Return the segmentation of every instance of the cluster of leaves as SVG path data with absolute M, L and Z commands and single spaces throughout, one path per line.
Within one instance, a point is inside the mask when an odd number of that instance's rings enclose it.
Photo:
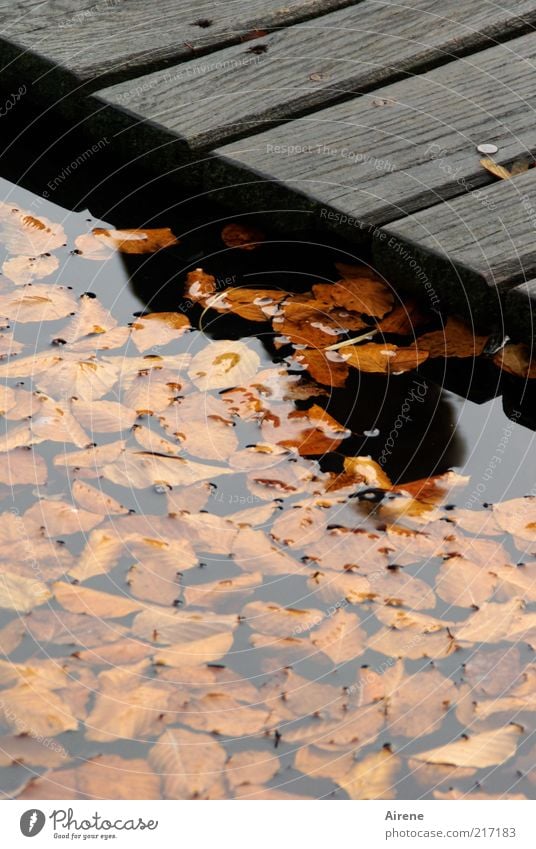
M 316 404 L 298 411 L 293 401 L 319 397 L 318 387 L 280 366 L 264 367 L 252 343 L 205 340 L 177 313 L 155 314 L 121 327 L 95 298 L 79 297 L 59 285 L 19 284 L 0 293 L 0 313 L 10 321 L 51 323 L 50 337 L 62 337 L 62 346 L 5 358 L 0 366 L 4 503 L 14 494 L 25 507 L 18 515 L 5 506 L 0 527 L 0 606 L 8 618 L 0 629 L 1 764 L 26 764 L 29 774 L 13 792 L 20 798 L 294 798 L 286 766 L 357 799 L 395 798 L 400 782 L 410 775 L 423 792 L 442 799 L 463 797 L 478 780 L 487 798 L 486 775 L 503 763 L 505 787 L 513 785 L 533 754 L 516 755 L 534 725 L 536 670 L 522 646 L 536 647 L 536 564 L 515 565 L 536 546 L 536 498 L 514 499 L 483 510 L 443 509 L 466 479 L 454 473 L 397 487 L 370 457 L 347 457 L 342 472 L 323 472 L 314 458 L 339 446 L 349 432 Z M 308 345 L 305 355 L 344 318 L 346 329 L 362 330 L 363 314 L 400 323 L 390 293 L 371 275 L 355 280 L 350 273 L 331 295 L 320 283 L 309 297 L 227 291 L 224 298 L 248 319 L 275 305 L 284 335 Z M 200 273 L 189 279 L 190 294 L 210 306 L 212 279 Z M 370 488 L 385 495 L 378 504 L 351 497 Z M 134 741 L 138 756 L 117 755 L 117 741 Z M 406 366 L 407 348 L 393 351 L 396 371 Z M 522 799 L 536 779 L 530 771 L 515 796 Z M 319 303 L 325 306 L 321 328 L 312 317 Z M 351 358 L 363 362 L 365 346 L 354 345 Z M 344 301 L 347 283 L 354 295 L 353 309 Z M 124 234 L 102 237 L 124 247 Z M 427 356 L 438 342 L 428 339 Z M 291 607 L 279 599 L 299 598 Z
M 187 293 L 191 300 L 219 313 L 232 313 L 252 322 L 271 322 L 277 347 L 293 346 L 293 359 L 322 385 L 341 388 L 345 385 L 351 368 L 368 373 L 399 374 L 413 370 L 429 359 L 450 357 L 475 358 L 485 354 L 489 337 L 475 334 L 466 324 L 454 317 L 449 317 L 445 324 L 437 329 L 426 330 L 437 325 L 438 317 L 426 312 L 414 299 L 397 300 L 391 288 L 365 265 L 346 265 L 338 262 L 337 267 L 342 276 L 336 283 L 315 283 L 309 293 L 297 294 L 277 289 L 253 289 L 242 287 L 231 287 L 219 292 L 216 279 L 199 268 L 188 274 Z M 536 362 L 528 345 L 521 343 L 505 343 L 492 357 L 494 363 L 504 371 L 525 379 L 536 379 Z

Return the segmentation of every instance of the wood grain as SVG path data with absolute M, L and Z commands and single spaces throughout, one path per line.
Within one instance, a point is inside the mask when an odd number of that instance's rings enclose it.
M 435 292 L 438 298 L 437 307 L 446 311 L 453 308 L 478 323 L 487 319 L 495 320 L 508 333 L 525 338 L 532 336 L 531 304 L 534 308 L 535 281 L 515 287 L 536 276 L 536 169 L 532 169 L 512 179 L 498 182 L 479 193 L 471 193 L 393 223 L 379 231 L 374 243 L 374 259 L 379 270 L 393 282 L 419 292 L 425 301 Z
M 461 2 L 457 0 L 365 0 L 359 4 L 292 27 L 276 31 L 251 44 L 241 44 L 183 64 L 100 91 L 97 96 L 110 105 L 127 108 L 142 119 L 150 121 L 169 133 L 183 137 L 193 149 L 211 148 L 228 140 L 251 134 L 282 120 L 291 118 L 340 100 L 351 93 L 367 91 L 403 75 L 417 72 L 471 50 L 493 45 L 496 41 L 531 28 L 536 22 L 536 0 L 521 0 L 508 9 L 494 2 Z
M 308 224 L 331 228 L 355 241 L 370 240 L 375 227 L 494 180 L 481 166 L 477 143 L 494 141 L 500 149 L 495 158 L 504 165 L 522 154 L 536 152 L 536 123 L 533 116 L 536 103 L 536 39 L 531 33 L 412 78 L 407 79 L 215 150 L 216 156 L 207 166 L 206 186 L 218 189 L 219 198 L 249 208 L 295 207 L 308 213 Z
M 240 41 L 257 31 L 286 26 L 343 7 L 357 0 L 226 0 L 198 0 L 191 2 L 176 0 L 158 0 L 152 4 L 142 0 L 17 0 L 2 6 L 0 54 L 4 75 L 28 81 L 28 73 L 53 95 L 58 84 L 62 83 L 66 90 L 82 83 L 89 90 L 167 65 L 189 59 L 198 54 Z

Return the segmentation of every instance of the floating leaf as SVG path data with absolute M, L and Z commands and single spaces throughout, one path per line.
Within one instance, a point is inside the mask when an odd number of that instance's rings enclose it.
M 345 457 L 343 462 L 344 470 L 341 474 L 335 475 L 327 488 L 328 493 L 329 492 L 350 486 L 354 488 L 357 486 L 371 487 L 388 490 L 392 488 L 392 482 L 377 462 L 368 457 Z
M 72 495 L 79 505 L 85 510 L 104 516 L 121 514 L 125 514 L 129 512 L 127 508 L 122 505 L 115 499 L 99 489 L 81 481 L 76 480 L 72 485 L 71 490 Z
M 464 607 L 478 607 L 492 596 L 498 582 L 497 575 L 474 564 L 462 557 L 455 556 L 445 561 L 441 567 L 436 579 L 436 592 L 443 600 L 452 605 Z
M 521 539 L 531 542 L 536 542 L 536 496 L 528 496 L 524 498 L 513 499 L 493 505 L 493 514 L 501 528 Z
M 102 519 L 101 515 L 81 509 L 67 502 L 56 501 L 43 499 L 37 502 L 25 513 L 25 517 L 43 528 L 44 533 L 50 537 L 88 531 L 100 523 Z
M 76 310 L 77 305 L 71 292 L 60 285 L 53 286 L 41 284 L 22 286 L 10 294 L 0 294 L 0 315 L 18 323 L 50 321 L 65 317 Z
M 428 351 L 414 347 L 403 348 L 387 343 L 382 344 L 370 342 L 362 345 L 349 345 L 344 348 L 344 355 L 348 364 L 363 372 L 372 373 L 394 374 L 414 370 L 428 358 Z
M 152 748 L 149 755 L 149 762 L 163 779 L 165 798 L 170 799 L 206 798 L 209 790 L 219 776 L 227 759 L 226 753 L 222 745 L 208 734 L 198 733 L 179 728 L 173 728 L 165 731 Z
M 313 379 L 324 385 L 336 388 L 340 388 L 344 386 L 348 377 L 349 371 L 349 367 L 345 360 L 335 352 L 331 351 L 318 350 L 311 348 L 295 353 L 293 358 L 303 366 L 309 373 Z
M 245 287 L 233 287 L 222 290 L 221 296 L 211 297 L 205 297 L 204 302 L 205 306 L 214 309 L 218 312 L 225 313 L 229 312 L 238 315 L 248 321 L 263 322 L 269 321 L 274 313 L 277 313 L 277 307 L 287 296 L 286 292 L 275 289 L 249 289 Z
M 142 606 L 140 603 L 118 595 L 114 595 L 97 590 L 57 581 L 53 586 L 54 594 L 59 603 L 67 610 L 74 613 L 83 613 L 97 617 L 110 618 L 121 618 L 131 613 L 139 611 Z
M 2 705 L 0 709 L 0 721 L 15 733 L 51 737 L 78 728 L 78 721 L 71 711 L 68 705 L 54 692 L 41 686 L 23 683 L 15 687 L 2 692 Z
M 416 760 L 439 764 L 450 764 L 455 766 L 484 768 L 503 763 L 515 754 L 523 729 L 518 724 L 513 724 L 490 731 L 463 737 L 455 742 L 411 756 Z
M 2 274 L 13 282 L 18 285 L 22 285 L 33 282 L 35 279 L 39 279 L 47 277 L 54 273 L 59 267 L 59 260 L 55 256 L 47 254 L 40 256 L 18 256 L 5 260 L 2 266 Z
M 493 356 L 493 362 L 501 369 L 517 377 L 521 377 L 525 379 L 532 379 L 536 378 L 536 362 L 532 357 L 532 349 L 526 345 L 521 343 L 519 344 L 507 344 Z
M 306 633 L 320 623 L 325 618 L 321 610 L 312 609 L 285 608 L 277 604 L 258 601 L 254 601 L 245 606 L 242 613 L 249 627 L 262 633 L 277 636 L 291 636 Z
M 488 335 L 475 335 L 467 324 L 453 317 L 449 317 L 443 329 L 424 334 L 418 338 L 416 343 L 420 352 L 428 352 L 430 358 L 441 357 L 475 357 L 481 355 L 488 340 Z
M 240 385 L 250 380 L 256 372 L 260 364 L 260 359 L 257 353 L 241 342 L 219 341 L 210 344 L 193 358 L 187 374 L 199 390 L 204 391 L 217 388 L 221 389 Z
M 13 486 L 26 484 L 39 486 L 45 484 L 47 480 L 47 466 L 45 460 L 39 455 L 25 448 L 16 448 L 6 453 L 0 455 L 2 462 L 0 462 L 0 482 L 11 487 Z
M 54 223 L 43 216 L 35 217 L 31 212 L 19 209 L 12 204 L 0 202 L 0 240 L 9 253 L 35 257 L 45 254 L 66 244 L 66 236 L 62 226 Z
M 94 228 L 91 234 L 105 245 L 109 244 L 115 249 L 128 254 L 140 254 L 151 253 L 176 245 L 179 241 L 169 228 L 151 229 L 136 229 L 110 230 L 102 228 Z
M 66 799 L 86 799 L 92 802 L 96 799 L 119 800 L 144 800 L 161 798 L 159 776 L 153 773 L 146 761 L 138 758 L 123 758 L 118 755 L 110 754 L 97 756 L 86 761 L 76 768 L 57 770 L 48 773 L 29 782 L 17 798 L 29 800 L 38 799 L 47 799 L 56 800 L 60 796 Z
M 439 729 L 450 706 L 456 703 L 458 695 L 457 689 L 453 682 L 444 676 L 435 668 L 407 676 L 389 695 L 387 702 L 387 718 L 389 729 L 392 734 L 415 738 L 429 734 Z
M 396 795 L 395 780 L 402 762 L 386 748 L 378 752 L 368 755 L 358 762 L 343 776 L 337 779 L 337 783 L 345 790 L 350 798 L 356 800 L 391 799 Z
M 333 615 L 323 621 L 310 635 L 310 640 L 313 646 L 327 656 L 337 665 L 355 659 L 363 652 L 366 642 L 366 633 L 360 626 L 360 620 L 356 613 L 349 613 L 343 609 L 337 609 Z
M 225 467 L 212 466 L 193 462 L 184 458 L 160 455 L 145 451 L 134 451 L 126 448 L 115 461 L 102 467 L 102 475 L 113 483 L 129 487 L 142 488 L 154 485 L 172 486 L 177 485 L 190 485 L 199 481 L 213 479 L 222 475 L 231 474 L 232 470 Z
M 183 314 L 176 312 L 155 312 L 137 319 L 132 325 L 132 340 L 141 353 L 155 346 L 163 346 L 181 337 L 190 327 L 190 322 Z
M 144 675 L 145 661 L 138 666 L 106 670 L 99 675 L 99 689 L 94 706 L 86 721 L 86 737 L 91 740 L 106 742 L 118 739 L 128 739 L 133 740 L 156 734 L 162 726 L 162 715 L 168 705 L 169 693 L 154 679 Z
M 277 412 L 265 417 L 262 428 L 262 434 L 266 441 L 278 444 L 285 448 L 295 448 L 302 456 L 319 455 L 336 449 L 342 440 L 349 436 L 350 432 L 318 405 L 314 405 L 307 410 L 296 410 L 289 405 L 282 405 Z
M 187 274 L 186 281 L 186 295 L 192 300 L 202 302 L 208 297 L 212 295 L 216 292 L 216 280 L 214 276 L 206 273 L 200 267 Z
M 34 608 L 45 602 L 51 597 L 51 593 L 45 584 L 36 578 L 28 578 L 8 572 L 4 572 L 0 574 L 0 607 L 2 608 L 14 610 L 21 613 L 28 613 Z
M 334 284 L 318 284 L 312 288 L 316 298 L 323 299 L 326 304 L 332 304 L 371 316 L 382 318 L 390 311 L 394 302 L 394 296 L 392 292 L 379 276 L 366 266 L 354 266 L 337 263 L 337 268 L 343 276 L 342 280 Z
M 253 250 L 257 247 L 259 243 L 264 241 L 266 237 L 261 231 L 254 227 L 233 222 L 224 227 L 221 234 L 221 239 L 227 247 L 236 248 L 243 250 Z

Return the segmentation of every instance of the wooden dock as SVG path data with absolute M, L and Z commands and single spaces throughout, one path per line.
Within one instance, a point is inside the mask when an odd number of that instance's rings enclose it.
M 393 284 L 418 291 L 437 306 L 473 316 L 477 323 L 494 323 L 514 337 L 532 339 L 536 280 L 536 81 L 536 0 L 517 0 L 499 4 L 486 0 L 286 0 L 200 0 L 195 7 L 173 0 L 158 0 L 150 14 L 143 0 L 18 0 L 2 8 L 0 91 L 7 93 L 23 84 L 40 108 L 81 122 L 95 138 L 110 137 L 123 156 L 142 158 L 144 165 L 216 197 L 242 213 L 270 215 L 284 227 L 333 231 L 361 246 L 371 245 L 375 263 Z M 494 144 L 494 161 L 520 172 L 501 182 L 482 166 L 478 145 Z

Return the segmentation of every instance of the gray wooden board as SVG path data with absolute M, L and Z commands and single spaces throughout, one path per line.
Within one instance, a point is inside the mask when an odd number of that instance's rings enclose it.
M 532 168 L 525 173 L 497 183 L 478 193 L 473 192 L 395 222 L 377 231 L 374 241 L 374 259 L 376 267 L 392 282 L 418 291 L 440 309 L 453 307 L 466 316 L 470 315 L 478 325 L 484 319 L 493 318 L 509 332 L 526 337 L 532 335 L 531 297 L 535 291 L 534 282 L 514 288 L 516 283 L 521 284 L 536 276 L 536 169 Z
M 38 76 L 45 71 L 41 82 L 44 87 L 48 82 L 51 95 L 61 76 L 72 87 L 75 80 L 93 88 L 190 58 L 196 54 L 234 43 L 256 30 L 285 26 L 347 5 L 357 0 L 226 0 L 196 0 L 192 3 L 181 0 L 158 0 L 152 3 L 142 0 L 15 0 L 0 7 L 1 19 L 0 60 L 4 66 L 3 72 L 24 82 L 28 73 Z
M 504 297 L 504 310 L 506 317 L 506 321 L 509 326 L 514 326 L 519 329 L 521 336 L 526 339 L 536 337 L 536 279 L 532 279 L 524 283 L 509 290 Z
M 330 228 L 357 241 L 370 239 L 375 227 L 494 180 L 481 166 L 476 144 L 495 141 L 499 148 L 496 160 L 505 164 L 527 152 L 536 152 L 536 123 L 534 113 L 536 98 L 536 37 L 531 33 L 465 58 L 461 58 L 419 76 L 407 79 L 217 149 L 205 172 L 206 188 L 214 190 L 219 198 L 250 209 L 297 208 L 309 213 L 307 223 Z
M 113 106 L 126 107 L 143 120 L 149 120 L 171 134 L 185 138 L 192 149 L 211 148 L 228 140 L 249 134 L 275 122 L 330 104 L 351 92 L 369 90 L 404 73 L 415 72 L 474 48 L 493 45 L 495 41 L 531 28 L 536 22 L 536 0 L 519 0 L 508 7 L 488 0 L 479 3 L 456 0 L 366 0 L 359 4 L 298 25 L 274 32 L 251 44 L 241 44 L 151 75 L 129 81 L 98 92 L 98 98 Z

